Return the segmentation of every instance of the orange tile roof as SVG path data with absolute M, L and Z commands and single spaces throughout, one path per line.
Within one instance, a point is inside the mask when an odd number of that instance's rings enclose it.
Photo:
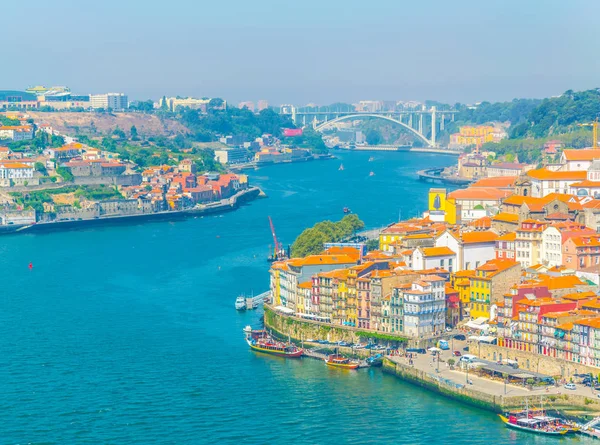
M 470 185 L 470 187 L 485 187 L 506 188 L 513 187 L 516 181 L 517 177 L 509 176 L 501 176 L 497 177 L 483 178 Z
M 539 275 L 543 285 L 547 286 L 549 290 L 563 289 L 570 288 L 575 288 L 576 285 L 582 285 L 584 284 L 577 276 L 573 275 L 560 276 L 556 277 L 545 275 Z
M 568 322 L 556 326 L 557 329 L 560 329 L 564 331 L 570 331 L 573 329 L 574 323 L 572 322 Z
M 498 241 L 515 241 L 516 239 L 516 233 L 514 232 L 509 232 L 497 238 Z
M 465 200 L 497 201 L 507 197 L 512 193 L 510 191 L 489 187 L 470 187 L 468 188 L 455 190 L 447 196 L 452 199 Z
M 597 294 L 591 291 L 588 291 L 584 292 L 577 292 L 564 295 L 562 298 L 572 300 L 582 300 L 592 298 L 596 298 Z
M 33 167 L 29 165 L 23 163 L 13 162 L 12 163 L 0 162 L 0 166 L 3 168 L 8 169 L 33 169 Z
M 564 149 L 563 153 L 567 161 L 591 161 L 595 159 L 600 159 L 600 149 Z
M 475 270 L 464 270 L 454 273 L 454 275 L 456 278 L 463 277 L 470 277 L 475 275 Z
M 356 263 L 357 259 L 351 257 L 347 255 L 328 255 L 311 255 L 304 258 L 299 258 L 291 259 L 287 261 L 288 265 L 296 267 L 322 265 L 345 264 L 351 264 Z
M 491 218 L 487 216 L 486 216 L 470 222 L 469 226 L 480 228 L 490 228 L 491 226 Z
M 514 223 L 518 223 L 519 217 L 518 215 L 504 212 L 500 212 L 492 217 L 492 220 L 495 221 L 507 222 Z
M 596 299 L 582 304 L 582 308 L 589 308 L 600 309 L 600 301 Z
M 463 244 L 488 243 L 495 242 L 498 236 L 495 232 L 489 231 L 475 231 L 463 233 L 461 237 Z
M 531 170 L 526 173 L 529 177 L 540 180 L 574 180 L 579 181 L 583 180 L 587 178 L 587 171 L 553 171 L 546 168 L 542 168 L 535 170 Z
M 450 248 L 443 246 L 445 247 L 433 247 L 421 248 L 422 251 L 424 256 L 429 257 L 455 255 L 455 252 L 450 249 Z
M 600 246 L 600 234 L 595 236 L 589 235 L 591 236 L 575 236 L 570 238 L 573 244 L 578 247 L 593 247 Z
M 574 324 L 586 326 L 591 327 L 595 329 L 600 329 L 600 317 L 594 317 L 596 318 L 591 318 L 578 320 L 572 323 Z
M 307 289 L 313 288 L 312 287 L 312 282 L 310 281 L 305 281 L 307 282 L 303 282 L 299 284 L 298 283 L 298 288 Z
M 576 188 L 579 187 L 596 187 L 600 188 L 600 182 L 593 181 L 589 180 L 585 180 L 569 185 Z

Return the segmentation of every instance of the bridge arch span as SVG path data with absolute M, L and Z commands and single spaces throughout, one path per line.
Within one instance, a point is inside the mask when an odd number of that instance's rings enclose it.
M 386 120 L 394 123 L 403 127 L 419 138 L 426 143 L 429 148 L 433 146 L 432 142 L 423 135 L 416 130 L 404 123 L 398 120 L 388 116 L 377 114 L 359 113 L 361 114 L 353 114 L 341 116 L 335 119 L 324 122 L 316 125 L 315 130 L 320 131 L 336 123 L 350 119 L 375 118 Z

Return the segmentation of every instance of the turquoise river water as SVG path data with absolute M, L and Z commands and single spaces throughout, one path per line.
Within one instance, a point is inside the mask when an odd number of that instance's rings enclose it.
M 258 325 L 260 312 L 236 313 L 233 303 L 239 293 L 258 293 L 268 289 L 268 245 L 272 244 L 267 217 L 272 215 L 279 237 L 290 243 L 302 229 L 321 220 L 342 218 L 342 208 L 347 205 L 372 228 L 417 214 L 425 208 L 428 185 L 418 182 L 415 173 L 420 168 L 453 164 L 455 157 L 407 153 L 381 153 L 368 163 L 369 153 L 343 153 L 338 160 L 265 167 L 250 173 L 252 183 L 260 185 L 269 196 L 226 214 L 182 221 L 114 225 L 43 234 L 28 234 L 0 237 L 0 269 L 3 275 L 0 302 L 0 444 L 392 444 L 484 444 L 550 443 L 555 440 L 507 430 L 492 413 L 468 407 L 404 383 L 375 369 L 346 372 L 326 368 L 323 363 L 312 359 L 288 360 L 259 355 L 248 350 L 241 331 L 246 324 Z M 346 170 L 337 171 L 341 161 Z

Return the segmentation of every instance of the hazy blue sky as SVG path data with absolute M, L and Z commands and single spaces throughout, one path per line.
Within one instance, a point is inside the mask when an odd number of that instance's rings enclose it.
M 37 84 L 69 85 L 76 93 L 124 91 L 133 99 L 157 98 L 163 95 L 221 96 L 231 101 L 267 99 L 272 103 L 325 103 L 366 99 L 435 100 L 464 102 L 558 95 L 568 89 L 586 89 L 600 86 L 599 34 L 600 4 L 599 0 L 455 0 L 451 1 L 403 0 L 360 1 L 350 0 L 119 0 L 85 1 L 79 0 L 1 1 L 0 24 L 3 56 L 0 65 L 0 89 L 20 89 Z

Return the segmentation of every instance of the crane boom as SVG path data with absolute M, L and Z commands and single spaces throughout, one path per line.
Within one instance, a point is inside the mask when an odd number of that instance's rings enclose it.
M 279 253 L 280 249 L 279 243 L 276 235 L 274 225 L 270 216 L 268 218 L 271 231 L 274 243 L 274 247 L 275 255 L 277 255 Z

